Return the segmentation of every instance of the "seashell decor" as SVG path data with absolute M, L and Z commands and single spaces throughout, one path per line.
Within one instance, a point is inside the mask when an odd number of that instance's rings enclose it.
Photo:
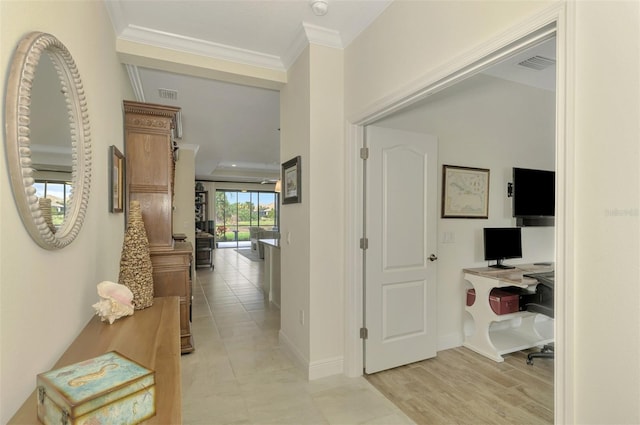
M 124 238 L 120 264 L 119 283 L 124 285 L 130 289 L 133 294 L 133 305 L 136 310 L 143 309 L 152 306 L 154 294 L 152 271 L 152 265 L 148 240 L 143 220 L 139 202 L 134 200 L 130 202 L 128 225 Z
M 100 316 L 102 321 L 108 321 L 110 325 L 119 318 L 133 314 L 134 310 L 132 302 L 133 294 L 126 286 L 116 283 L 108 281 L 102 281 L 97 286 L 97 291 L 102 300 L 91 306 L 96 310 L 96 314 Z

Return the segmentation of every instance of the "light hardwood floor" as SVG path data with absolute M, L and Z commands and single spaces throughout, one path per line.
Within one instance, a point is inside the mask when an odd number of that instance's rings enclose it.
M 437 358 L 427 360 L 366 376 L 367 380 L 384 394 L 408 416 L 418 424 L 553 424 L 554 419 L 553 360 L 536 358 L 533 365 L 526 365 L 526 353 L 538 350 L 529 350 L 506 355 L 504 363 L 497 363 L 463 347 L 438 352 Z

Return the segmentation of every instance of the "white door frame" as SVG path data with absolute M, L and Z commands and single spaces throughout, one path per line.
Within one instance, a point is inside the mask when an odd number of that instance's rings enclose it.
M 573 391 L 574 373 L 570 361 L 573 357 L 573 342 L 574 328 L 572 320 L 574 308 L 573 301 L 574 286 L 573 259 L 573 225 L 570 219 L 574 213 L 573 191 L 574 148 L 573 117 L 566 111 L 573 111 L 573 81 L 567 78 L 574 68 L 574 60 L 567 52 L 567 46 L 574 46 L 574 7 L 571 2 L 555 4 L 515 26 L 501 36 L 474 47 L 445 66 L 426 74 L 417 82 L 396 92 L 353 117 L 347 119 L 345 151 L 346 174 L 345 203 L 346 210 L 345 267 L 345 338 L 344 373 L 348 376 L 360 376 L 363 372 L 363 350 L 359 332 L 362 322 L 363 283 L 362 258 L 359 242 L 363 227 L 363 206 L 362 202 L 363 174 L 360 152 L 364 139 L 364 127 L 384 117 L 446 88 L 487 68 L 504 58 L 555 34 L 557 42 L 556 132 L 556 177 L 557 181 L 556 230 L 556 274 L 561 284 L 556 292 L 555 339 L 558 348 L 555 359 L 555 423 L 574 423 L 574 395 Z

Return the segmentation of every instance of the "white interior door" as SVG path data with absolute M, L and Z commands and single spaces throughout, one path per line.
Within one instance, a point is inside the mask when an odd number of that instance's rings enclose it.
M 368 334 L 365 340 L 365 373 L 372 373 L 436 356 L 437 342 L 436 305 L 437 189 L 437 140 L 434 136 L 378 127 L 368 126 L 364 137 L 369 151 L 365 174 L 365 219 L 368 248 L 365 252 L 365 294 L 364 319 Z

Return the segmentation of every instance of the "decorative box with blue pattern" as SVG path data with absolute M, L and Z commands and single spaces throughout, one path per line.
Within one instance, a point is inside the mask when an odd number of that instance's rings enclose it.
M 155 415 L 155 373 L 132 360 L 115 351 L 94 358 L 37 375 L 37 409 L 38 419 L 45 424 L 77 425 L 122 424 L 136 424 Z

